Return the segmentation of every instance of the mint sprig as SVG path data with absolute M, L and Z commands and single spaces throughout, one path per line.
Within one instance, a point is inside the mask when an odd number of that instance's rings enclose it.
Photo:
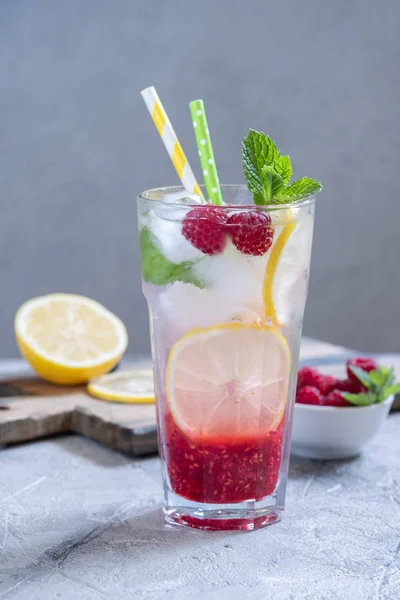
M 393 368 L 389 368 L 381 366 L 374 370 L 368 372 L 353 366 L 349 366 L 351 371 L 368 391 L 359 394 L 343 393 L 343 397 L 349 402 L 357 406 L 366 406 L 382 402 L 390 396 L 400 392 L 400 382 L 396 383 Z
M 194 273 L 195 261 L 184 261 L 180 263 L 173 263 L 166 258 L 158 248 L 156 238 L 146 226 L 140 231 L 139 238 L 141 257 L 142 274 L 144 281 L 157 285 L 166 285 L 179 281 L 192 284 L 202 289 L 206 285 L 196 277 Z
M 319 181 L 305 177 L 291 184 L 292 168 L 289 155 L 282 156 L 276 146 L 275 142 L 266 134 L 250 129 L 242 144 L 242 152 L 243 166 L 249 191 L 253 194 L 254 202 L 258 205 L 291 203 L 317 193 L 323 188 Z

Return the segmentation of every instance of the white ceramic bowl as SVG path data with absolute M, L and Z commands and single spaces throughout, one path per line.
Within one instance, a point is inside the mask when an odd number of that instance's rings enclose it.
M 387 417 L 393 401 L 393 395 L 381 403 L 365 407 L 329 407 L 300 404 L 295 404 L 291 452 L 295 455 L 307 458 L 323 460 L 331 460 L 348 458 L 358 455 L 366 444 L 373 439 Z

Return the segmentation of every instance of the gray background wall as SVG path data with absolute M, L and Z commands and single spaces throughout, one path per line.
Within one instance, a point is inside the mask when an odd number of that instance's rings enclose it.
M 297 175 L 312 175 L 326 184 L 318 206 L 310 292 L 305 323 L 306 334 L 366 350 L 398 351 L 400 282 L 399 263 L 400 185 L 397 178 L 400 161 L 400 42 L 399 29 L 400 7 L 398 0 L 283 0 L 276 2 L 265 0 L 140 0 L 1 0 L 0 13 L 0 357 L 17 355 L 11 324 L 16 308 L 29 297 L 53 291 L 71 291 L 93 296 L 121 316 L 129 327 L 131 352 L 144 353 L 148 348 L 147 310 L 141 294 L 136 233 L 135 194 L 144 188 L 178 182 L 140 98 L 140 88 L 156 85 L 193 165 L 198 166 L 187 102 L 199 96 L 205 100 L 222 182 L 241 182 L 240 143 L 249 126 L 267 131 L 292 158 Z

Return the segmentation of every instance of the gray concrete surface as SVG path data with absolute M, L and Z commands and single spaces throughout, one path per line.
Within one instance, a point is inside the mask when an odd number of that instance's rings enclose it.
M 360 457 L 349 461 L 321 462 L 291 458 L 286 508 L 283 521 L 257 532 L 225 532 L 207 533 L 165 526 L 161 510 L 162 496 L 159 458 L 132 459 L 77 436 L 65 436 L 19 446 L 0 448 L 0 600 L 95 600 L 105 598 L 120 600 L 131 598 L 147 600 L 354 600 L 394 600 L 400 596 L 400 466 L 398 461 L 400 440 L 400 412 L 390 416 L 383 429 Z M 302 347 L 302 357 L 312 361 L 343 358 L 343 349 L 308 339 Z M 1 361 L 1 374 L 15 374 L 17 361 Z
M 158 458 L 132 460 L 78 437 L 63 437 L 0 451 L 1 468 L 0 489 L 0 598 L 6 600 L 96 600 L 100 598 L 158 600 L 391 600 L 400 597 L 400 508 L 398 446 L 400 431 L 400 414 L 390 416 L 384 430 L 361 457 L 347 462 L 315 462 L 292 459 L 286 511 L 283 521 L 265 529 L 249 533 L 209 533 L 165 526 L 160 508 L 162 499 L 161 478 Z
M 11 325 L 16 308 L 29 297 L 53 291 L 75 291 L 97 298 L 124 318 L 131 335 L 130 351 L 139 354 L 148 351 L 147 314 L 140 287 L 134 194 L 145 188 L 178 181 L 140 98 L 139 90 L 150 84 L 156 85 L 194 167 L 199 172 L 188 107 L 190 99 L 204 98 L 222 182 L 243 182 L 240 160 L 240 142 L 250 126 L 270 132 L 285 152 L 290 151 L 297 175 L 312 175 L 326 184 L 318 206 L 310 293 L 305 324 L 306 334 L 370 351 L 399 351 L 398 334 L 400 281 L 399 250 L 400 79 L 400 38 L 398 34 L 400 3 L 396 0 L 338 0 L 329 3 L 318 0 L 247 0 L 204 0 L 200 4 L 183 0 L 133 2 L 129 0 L 2 0 L 0 10 L 0 356 L 17 355 Z

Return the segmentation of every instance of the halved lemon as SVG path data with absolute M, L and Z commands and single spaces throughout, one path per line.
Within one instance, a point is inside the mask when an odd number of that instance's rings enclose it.
M 101 376 L 90 381 L 88 385 L 88 391 L 92 396 L 109 401 L 125 403 L 154 403 L 155 399 L 153 377 L 153 370 L 136 370 L 123 371 Z
M 181 338 L 173 347 L 167 364 L 166 377 L 167 401 L 172 415 L 178 427 L 193 439 L 220 438 L 227 435 L 237 438 L 260 435 L 276 428 L 281 422 L 287 399 L 290 364 L 290 352 L 285 338 L 274 328 L 233 323 L 192 331 Z
M 126 350 L 128 339 L 126 329 L 121 320 L 96 301 L 82 296 L 67 294 L 51 294 L 46 296 L 31 299 L 21 306 L 15 317 L 15 332 L 18 345 L 23 356 L 41 377 L 51 382 L 70 385 L 83 383 L 94 377 L 105 373 L 112 369 Z

